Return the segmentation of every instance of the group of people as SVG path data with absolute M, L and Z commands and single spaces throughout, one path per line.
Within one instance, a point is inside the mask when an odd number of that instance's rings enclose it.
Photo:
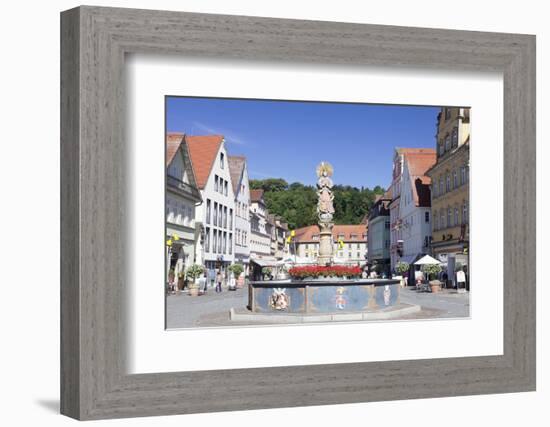
M 233 273 L 226 274 L 225 270 L 219 269 L 217 271 L 213 270 L 205 271 L 201 278 L 199 280 L 199 284 L 200 290 L 204 293 L 206 293 L 209 285 L 215 284 L 215 293 L 221 293 L 224 286 L 226 286 L 230 290 L 235 290 L 237 286 L 237 280 Z

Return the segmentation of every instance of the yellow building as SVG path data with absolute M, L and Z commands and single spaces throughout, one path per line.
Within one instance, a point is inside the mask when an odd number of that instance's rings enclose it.
M 470 108 L 442 107 L 438 116 L 436 148 L 437 152 L 437 160 L 435 165 L 425 173 L 431 178 L 432 237 L 431 246 L 433 257 L 447 264 L 453 272 L 455 263 L 459 263 L 464 266 L 468 266 L 469 228 L 469 156 L 470 134 Z

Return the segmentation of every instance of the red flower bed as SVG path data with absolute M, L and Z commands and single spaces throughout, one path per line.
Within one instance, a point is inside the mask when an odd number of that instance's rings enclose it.
M 346 277 L 350 278 L 355 277 L 360 277 L 362 272 L 361 268 L 356 266 L 351 267 L 349 266 L 304 266 L 300 267 L 294 267 L 289 270 L 290 277 L 305 279 L 303 278 L 334 277 Z

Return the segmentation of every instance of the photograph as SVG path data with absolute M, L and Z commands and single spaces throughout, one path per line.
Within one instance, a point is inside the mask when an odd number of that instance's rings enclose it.
M 165 257 L 166 329 L 372 321 L 470 318 L 469 224 L 470 108 L 462 106 L 423 106 L 289 100 L 238 99 L 165 95 Z

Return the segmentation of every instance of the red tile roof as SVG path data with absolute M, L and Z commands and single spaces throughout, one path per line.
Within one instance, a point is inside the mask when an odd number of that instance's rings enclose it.
M 263 204 L 263 198 L 264 190 L 262 189 L 252 189 L 254 190 L 250 190 L 250 195 L 252 203 L 253 202 L 262 202 Z
M 337 241 L 339 236 L 343 235 L 342 241 L 347 242 L 366 242 L 367 227 L 364 223 L 357 225 L 334 225 L 332 232 L 333 241 Z M 318 225 L 312 225 L 304 227 L 295 230 L 296 235 L 295 238 L 297 243 L 312 242 L 319 241 L 319 238 L 313 239 L 313 235 L 319 235 L 320 231 Z M 356 237 L 351 238 L 353 233 Z
M 413 196 L 416 206 L 425 207 L 431 206 L 431 195 L 430 190 L 431 178 L 425 174 L 436 162 L 436 149 L 422 149 L 422 152 L 413 152 L 405 153 L 405 160 L 407 164 L 412 185 Z
M 243 156 L 228 156 L 228 161 L 233 189 L 236 198 L 238 193 L 238 189 L 240 181 L 246 161 L 246 158 Z
M 197 183 L 198 188 L 203 189 L 207 182 L 217 154 L 224 139 L 223 135 L 190 136 L 186 135 L 185 138 L 189 151 L 191 160 Z

